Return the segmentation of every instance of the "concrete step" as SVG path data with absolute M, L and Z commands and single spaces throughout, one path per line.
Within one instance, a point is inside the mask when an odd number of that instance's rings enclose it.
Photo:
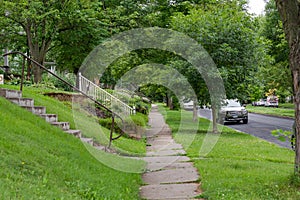
M 34 114 L 38 115 L 45 114 L 46 114 L 46 108 L 42 106 L 21 106 Z
M 20 91 L 5 89 L 0 88 L 0 96 L 1 96 L 20 106 L 21 107 L 26 109 L 34 114 L 38 115 L 43 118 L 48 122 L 51 124 L 60 128 L 65 132 L 74 136 L 81 139 L 82 141 L 87 143 L 93 146 L 94 144 L 93 139 L 91 138 L 82 138 L 81 135 L 81 131 L 79 130 L 70 130 L 70 126 L 69 122 L 58 122 L 58 116 L 55 114 L 46 114 L 46 107 L 40 106 L 34 106 L 34 100 L 29 98 L 22 98 L 22 92 Z
M 50 123 L 55 122 L 59 121 L 58 120 L 58 116 L 55 114 L 41 114 L 40 116 L 46 120 L 46 121 Z
M 97 146 L 94 145 L 95 148 L 102 151 L 107 151 L 107 147 L 102 145 L 95 145 Z
M 74 136 L 78 138 L 81 138 L 81 131 L 79 130 L 66 130 L 65 132 Z
M 82 137 L 80 138 L 81 140 L 82 141 L 89 144 L 93 146 L 94 144 L 93 139 L 91 138 L 84 138 Z
M 7 98 L 21 98 L 22 96 L 22 92 L 20 91 L 5 89 L 0 88 L 0 96 Z
M 66 131 L 70 129 L 70 125 L 69 122 L 51 122 L 51 124 L 60 128 L 65 131 Z
M 32 106 L 30 107 L 34 106 L 34 100 L 29 98 L 7 98 L 7 99 L 16 104 L 20 106 Z

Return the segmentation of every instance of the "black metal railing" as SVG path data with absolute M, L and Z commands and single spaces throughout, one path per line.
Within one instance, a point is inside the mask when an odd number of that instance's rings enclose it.
M 99 106 L 103 108 L 110 113 L 111 113 L 112 119 L 112 123 L 110 133 L 108 148 L 112 147 L 111 146 L 112 141 L 117 139 L 121 137 L 124 133 L 122 130 L 118 136 L 114 137 L 113 137 L 115 122 L 115 118 L 118 117 L 121 121 L 124 126 L 124 122 L 121 116 L 114 112 L 110 109 L 98 101 L 80 90 L 75 86 L 69 83 L 54 73 L 47 69 L 47 68 L 36 61 L 32 59 L 23 53 L 22 52 L 14 51 L 15 52 L 11 52 L 4 54 L 3 53 L 3 57 L 13 54 L 19 54 L 23 56 L 22 73 L 21 77 L 20 90 L 21 91 L 23 90 L 24 74 L 25 69 L 25 65 L 26 59 L 30 61 L 45 71 L 61 81 L 62 82 L 70 87 L 75 91 L 78 92 L 84 96 L 92 101 Z

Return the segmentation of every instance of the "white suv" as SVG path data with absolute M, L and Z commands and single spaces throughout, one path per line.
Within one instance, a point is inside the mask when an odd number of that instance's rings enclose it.
M 278 97 L 274 95 L 270 95 L 269 97 L 268 95 L 265 105 L 267 107 L 277 107 L 278 109 Z

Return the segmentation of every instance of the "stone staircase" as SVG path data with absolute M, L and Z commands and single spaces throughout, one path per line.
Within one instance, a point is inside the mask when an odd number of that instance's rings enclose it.
M 61 128 L 63 131 L 76 137 L 80 139 L 84 142 L 88 143 L 93 146 L 95 146 L 94 142 L 92 138 L 87 138 L 83 137 L 80 130 L 76 130 L 70 129 L 70 123 L 68 122 L 59 122 L 58 120 L 58 116 L 55 114 L 47 114 L 46 111 L 46 107 L 40 106 L 35 106 L 34 104 L 34 100 L 29 98 L 23 98 L 22 96 L 22 92 L 20 91 L 5 89 L 0 88 L 0 96 L 1 96 L 25 109 L 26 109 L 34 114 L 39 116 L 43 118 L 49 123 L 54 126 Z

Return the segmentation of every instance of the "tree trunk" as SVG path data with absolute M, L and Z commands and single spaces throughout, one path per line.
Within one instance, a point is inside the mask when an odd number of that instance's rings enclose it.
M 168 99 L 168 106 L 170 110 L 173 110 L 174 109 L 173 100 L 172 96 L 169 96 Z
M 47 27 L 46 23 L 46 19 L 43 20 L 42 23 L 36 24 L 30 20 L 28 18 L 26 22 L 23 26 L 26 33 L 28 46 L 29 48 L 31 58 L 36 61 L 40 64 L 43 65 L 45 60 L 46 54 L 50 46 L 51 42 L 51 38 L 47 37 L 47 33 L 46 28 Z M 32 67 L 34 78 L 34 82 L 37 83 L 41 81 L 42 79 L 42 69 L 38 66 L 33 63 L 32 62 Z M 36 27 L 40 26 L 41 31 L 39 31 Z M 39 38 L 43 38 L 40 41 Z
M 29 45 L 30 47 L 30 52 L 31 58 L 39 63 L 39 64 L 44 65 L 46 55 L 48 47 L 46 47 L 40 48 L 38 44 L 37 43 L 35 44 Z M 32 64 L 32 69 L 34 77 L 34 83 L 37 83 L 41 82 L 42 78 L 42 76 L 43 70 L 38 66 L 33 63 Z
M 293 70 L 293 74 L 294 92 L 294 96 L 295 114 L 295 137 L 296 141 L 295 148 L 295 173 L 298 175 L 300 175 L 300 144 L 299 146 L 300 140 L 300 100 L 300 89 L 299 85 L 300 79 L 299 75 L 299 70 Z
M 37 83 L 41 82 L 42 78 L 42 69 L 38 66 L 33 63 L 32 62 L 33 71 L 34 79 L 34 83 Z M 44 58 L 42 58 L 42 56 L 37 53 L 36 55 L 36 53 L 32 53 L 32 57 L 34 61 L 35 60 L 36 61 L 42 65 L 44 64 Z
M 197 104 L 197 102 L 194 98 L 193 103 L 193 120 L 195 123 L 198 119 Z
M 299 41 L 300 35 L 300 2 L 297 0 L 276 0 L 276 4 L 283 22 L 283 26 L 289 46 L 290 51 L 289 60 L 290 68 L 292 72 L 293 78 L 294 99 L 295 111 L 295 136 L 296 140 L 295 151 L 295 174 L 300 176 L 300 168 L 299 170 L 300 164 L 300 39 Z
M 213 104 L 212 106 L 212 116 L 213 128 L 212 132 L 214 133 L 218 133 L 217 120 L 217 110 L 215 106 Z
M 170 106 L 168 105 L 169 101 L 169 98 L 167 92 L 165 95 L 166 100 L 165 98 L 166 107 Z
M 29 81 L 31 76 L 31 61 L 29 60 L 27 60 L 27 69 L 26 80 Z M 28 56 L 30 53 L 28 48 L 26 52 Z
M 4 66 L 9 66 L 9 61 L 8 56 L 5 56 L 4 59 Z M 5 54 L 9 52 L 7 47 L 6 49 L 5 47 Z
M 167 92 L 166 95 L 166 100 L 167 108 L 168 106 L 170 110 L 173 110 L 174 108 L 172 94 L 171 92 Z

